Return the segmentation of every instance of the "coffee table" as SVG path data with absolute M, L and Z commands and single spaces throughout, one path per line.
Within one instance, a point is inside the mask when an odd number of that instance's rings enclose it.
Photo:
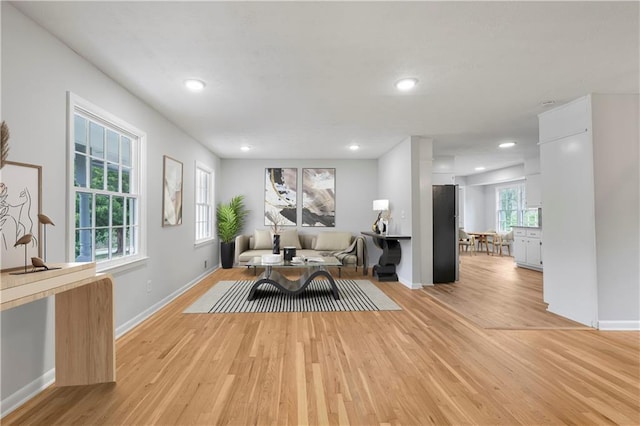
M 251 301 L 255 299 L 257 288 L 265 284 L 270 284 L 283 293 L 295 295 L 301 293 L 315 278 L 322 277 L 326 278 L 330 284 L 330 289 L 335 300 L 339 300 L 339 293 L 334 279 L 326 268 L 332 266 L 340 267 L 342 264 L 337 258 L 330 256 L 318 258 L 312 258 L 303 262 L 296 263 L 289 261 L 285 261 L 278 263 L 263 263 L 261 257 L 256 257 L 246 265 L 250 267 L 264 267 L 265 271 L 261 274 L 253 285 L 249 293 L 247 300 Z M 303 269 L 302 275 L 298 279 L 290 280 L 275 269 L 296 269 L 294 268 Z

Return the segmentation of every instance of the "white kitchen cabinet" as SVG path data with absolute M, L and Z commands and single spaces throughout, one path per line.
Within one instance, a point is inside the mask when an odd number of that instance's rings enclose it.
M 514 257 L 517 266 L 537 270 L 542 271 L 542 232 L 540 228 L 514 227 Z
M 526 175 L 526 204 L 527 208 L 536 208 L 542 206 L 541 185 L 541 176 L 539 173 L 537 174 Z

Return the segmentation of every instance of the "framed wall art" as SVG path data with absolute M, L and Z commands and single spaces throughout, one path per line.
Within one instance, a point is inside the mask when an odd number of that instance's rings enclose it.
M 30 257 L 41 257 L 40 230 L 38 215 L 41 211 L 41 200 L 42 166 L 7 161 L 0 171 L 0 222 L 1 270 L 7 270 L 25 266 L 25 247 L 27 262 L 31 264 Z M 32 234 L 31 242 L 25 245 L 15 246 L 16 242 L 27 234 Z
M 163 226 L 173 226 L 180 225 L 182 221 L 183 182 L 183 163 L 165 155 L 163 158 Z
M 297 168 L 265 168 L 265 210 L 264 226 L 296 226 L 297 222 Z
M 335 168 L 304 168 L 302 180 L 303 191 L 302 212 L 302 226 L 317 227 L 335 227 Z

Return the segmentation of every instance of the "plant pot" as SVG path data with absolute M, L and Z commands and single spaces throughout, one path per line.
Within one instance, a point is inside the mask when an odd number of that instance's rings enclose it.
M 223 269 L 229 269 L 233 267 L 235 252 L 235 242 L 230 242 L 228 243 L 222 242 L 220 246 L 220 254 L 221 264 Z
M 279 254 L 280 252 L 280 235 L 278 234 L 274 234 L 273 237 L 273 246 L 272 253 L 275 254 Z

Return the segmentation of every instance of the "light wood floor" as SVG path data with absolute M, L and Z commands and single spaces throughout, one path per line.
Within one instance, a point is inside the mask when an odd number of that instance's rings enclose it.
M 3 420 L 3 424 L 81 424 L 146 425 L 199 424 L 264 425 L 341 424 L 364 425 L 389 424 L 419 425 L 436 424 L 640 424 L 639 332 L 600 332 L 593 330 L 507 330 L 485 329 L 437 302 L 424 290 L 410 290 L 397 283 L 375 283 L 402 307 L 403 311 L 367 312 L 252 314 L 184 314 L 180 313 L 219 280 L 250 278 L 246 270 L 218 271 L 117 342 L 117 384 L 48 389 Z M 485 274 L 470 270 L 483 283 Z M 360 273 L 344 274 L 361 280 Z M 482 269 L 471 264 L 464 267 Z
M 542 298 L 542 272 L 516 267 L 512 256 L 486 255 L 483 251 L 473 255 L 463 252 L 460 256 L 461 265 L 459 281 L 453 284 L 440 284 L 423 288 L 427 293 L 439 302 L 483 328 L 506 329 L 544 329 L 548 328 L 559 329 L 589 329 L 583 325 L 546 311 L 547 305 Z

